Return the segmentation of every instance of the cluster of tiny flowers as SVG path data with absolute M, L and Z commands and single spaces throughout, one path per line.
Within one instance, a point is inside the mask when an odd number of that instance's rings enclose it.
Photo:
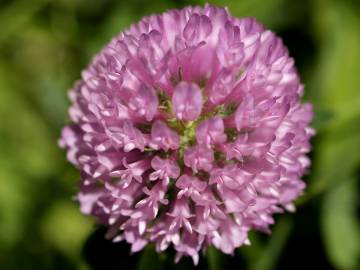
M 207 5 L 203 7 L 190 7 L 144 18 L 114 38 L 94 59 L 70 93 L 72 104 L 70 115 L 73 123 L 63 128 L 60 146 L 67 149 L 67 157 L 81 172 L 81 189 L 77 197 L 83 213 L 95 216 L 109 228 L 107 236 L 115 241 L 125 240 L 132 245 L 132 253 L 141 250 L 149 243 L 154 243 L 159 253 L 171 246 L 176 250 L 176 261 L 184 255 L 191 256 L 196 264 L 200 253 L 211 244 L 226 254 L 232 254 L 235 248 L 248 243 L 249 230 L 269 231 L 269 226 L 274 223 L 273 214 L 294 209 L 293 200 L 301 194 L 305 185 L 301 178 L 310 163 L 306 155 L 310 148 L 309 141 L 314 132 L 308 125 L 312 118 L 312 109 L 310 104 L 299 104 L 303 89 L 293 62 L 281 40 L 252 18 L 236 19 L 226 9 Z

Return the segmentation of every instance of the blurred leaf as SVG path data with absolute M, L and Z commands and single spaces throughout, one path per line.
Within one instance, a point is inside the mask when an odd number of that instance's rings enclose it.
M 336 117 L 333 122 L 334 126 L 347 118 L 360 114 L 360 93 L 357 86 L 360 86 L 360 78 L 356 71 L 360 69 L 360 49 L 359 45 L 360 39 L 360 16 L 358 16 L 360 10 L 349 5 L 345 5 L 344 1 L 318 0 L 316 6 L 313 10 L 318 13 L 314 18 L 319 41 L 322 48 L 318 65 L 317 70 L 314 74 L 314 82 L 309 86 L 312 90 L 313 101 L 322 108 L 324 107 L 332 110 Z
M 355 173 L 360 164 L 360 155 L 358 151 L 354 151 L 354 149 L 360 149 L 360 127 L 358 124 L 360 120 L 360 116 L 343 123 L 337 128 L 328 128 L 318 135 L 317 142 L 315 146 L 315 151 L 314 164 L 312 171 L 310 182 L 308 190 L 304 196 L 300 198 L 299 203 L 302 203 L 311 197 L 315 196 L 339 185 L 349 177 Z
M 219 250 L 212 246 L 210 246 L 207 250 L 207 255 L 206 253 L 207 260 L 209 267 L 210 270 L 219 270 L 223 269 L 222 264 L 222 256 L 223 254 Z
M 340 1 L 334 1 L 318 0 L 316 11 L 321 13 L 314 17 L 318 19 L 315 24 L 323 48 L 312 84 L 310 84 L 312 98 L 318 111 L 325 109 L 334 115 L 328 122 L 325 128 L 319 130 L 317 143 L 315 147 L 314 158 L 314 165 L 309 189 L 309 193 L 317 193 L 326 189 L 343 177 L 351 176 L 360 164 L 360 153 L 352 149 L 360 149 L 360 128 L 358 124 L 360 119 L 360 92 L 355 85 L 360 85 L 360 77 L 353 71 L 360 70 L 360 46 L 360 27 L 352 27 L 356 25 L 360 26 L 360 19 L 355 10 Z M 339 161 L 347 161 L 339 167 Z
M 230 12 L 232 15 L 240 18 L 243 17 L 254 17 L 265 25 L 273 30 L 275 28 L 279 28 L 294 19 L 296 14 L 299 14 L 299 10 L 304 6 L 294 1 L 288 4 L 288 1 L 284 0 L 236 0 L 238 1 L 230 0 L 213 0 L 207 1 L 202 0 L 198 1 L 190 1 L 191 3 L 195 3 L 203 5 L 208 2 L 215 5 L 222 7 L 228 7 Z M 289 16 L 289 13 L 293 13 L 294 16 Z M 273 16 L 273 14 L 277 14 L 277 16 Z
M 322 224 L 324 239 L 331 260 L 338 269 L 359 269 L 360 247 L 360 228 L 358 223 L 357 223 L 356 210 L 357 203 L 355 179 L 344 179 L 341 184 L 341 185 L 326 194 L 322 207 Z
M 0 249 L 13 247 L 15 243 L 21 239 L 25 226 L 25 220 L 28 218 L 27 213 L 30 207 L 30 199 L 28 195 L 29 190 L 26 183 L 23 182 L 23 176 L 13 169 L 8 160 L 4 159 L 0 154 L 0 203 L 1 207 L 0 216 Z
M 26 0 L 17 0 L 19 1 L 14 1 L 1 10 L 0 11 L 0 22 L 2 28 L 0 38 L 0 44 L 8 39 L 10 35 L 16 33 L 22 29 L 31 19 L 49 0 L 34 0 L 30 1 Z
M 356 71 L 360 69 L 360 24 L 359 9 L 343 1 L 317 0 L 314 10 L 315 24 L 319 42 L 322 47 L 317 70 L 314 74 L 311 95 L 316 107 L 325 108 L 333 112 L 334 116 L 323 129 L 319 130 L 318 136 L 315 147 L 313 172 L 311 177 L 308 197 L 321 192 L 325 193 L 321 216 L 322 231 L 327 254 L 332 263 L 339 269 L 356 269 L 360 252 L 360 244 L 359 226 L 356 222 L 355 210 L 356 200 L 356 190 L 354 186 L 354 181 L 349 181 L 356 173 L 360 165 L 360 125 L 360 93 L 358 87 L 360 83 L 360 78 Z
M 317 130 L 324 128 L 325 128 L 329 125 L 335 116 L 333 112 L 334 111 L 332 111 L 328 109 L 315 107 L 314 110 L 314 118 L 311 124 L 311 126 Z
M 148 245 L 142 252 L 137 268 L 139 270 L 160 270 L 165 269 L 163 264 L 160 260 L 161 254 L 157 253 L 154 246 L 152 245 Z
M 81 252 L 81 248 L 90 232 L 93 226 L 93 222 L 90 218 L 80 214 L 76 204 L 68 200 L 56 202 L 54 206 L 49 209 L 42 221 L 41 230 L 44 238 L 56 248 L 68 256 L 74 259 L 79 258 L 79 253 Z
M 251 243 L 251 245 L 247 246 L 243 246 L 237 250 L 242 254 L 243 254 L 246 260 L 248 265 L 254 265 L 262 255 L 264 251 L 266 243 L 264 243 L 261 240 L 262 233 L 260 232 L 254 231 L 250 231 L 248 237 Z M 269 239 L 270 238 L 266 239 L 269 240 Z
M 4 138 L 0 142 L 1 149 L 0 156 L 3 155 L 5 159 L 11 157 L 14 168 L 31 176 L 37 176 L 37 179 L 44 179 L 44 176 L 53 173 L 56 164 L 59 160 L 59 151 L 56 145 L 56 139 L 52 137 L 53 134 L 48 130 L 42 118 L 35 112 L 33 107 L 29 106 L 28 102 L 16 89 L 18 85 L 16 74 L 9 73 L 5 66 L 0 61 L 0 73 L 5 76 L 0 78 L 0 87 L 3 91 L 0 91 L 0 117 L 2 121 L 0 128 L 0 136 Z
M 27 222 L 35 204 L 34 197 L 34 183 L 42 181 L 56 170 L 55 164 L 60 164 L 57 159 L 59 157 L 57 148 L 51 134 L 40 117 L 29 104 L 28 102 L 17 90 L 19 79 L 15 73 L 11 73 L 8 65 L 0 61 L 0 102 L 0 116 L 1 120 L 0 131 L 0 201 L 1 208 L 0 219 L 0 248 L 6 246 L 7 248 L 11 247 L 24 236 Z
M 265 248 L 263 250 L 261 256 L 257 260 L 253 262 L 254 264 L 249 268 L 252 270 L 268 270 L 275 269 L 278 260 L 286 244 L 288 238 L 291 232 L 293 226 L 293 222 L 289 219 L 285 217 L 280 217 L 277 223 L 274 227 L 274 229 L 269 241 Z
M 69 103 L 66 93 L 68 89 L 73 83 L 75 76 L 72 74 L 76 73 L 76 78 L 79 77 L 79 71 L 75 67 L 73 56 L 67 50 L 71 39 L 69 36 L 59 37 L 61 35 L 55 35 L 49 25 L 44 26 L 40 26 L 36 24 L 30 24 L 22 33 L 17 42 L 18 50 L 14 57 L 15 63 L 14 69 L 25 79 L 17 83 L 20 94 L 26 97 L 28 97 L 33 109 L 40 114 L 46 124 L 50 127 L 49 132 L 54 132 L 54 126 L 57 131 L 67 117 L 67 108 Z

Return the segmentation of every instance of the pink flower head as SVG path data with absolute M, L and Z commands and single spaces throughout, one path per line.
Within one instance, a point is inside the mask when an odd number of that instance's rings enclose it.
M 128 108 L 132 111 L 134 115 L 138 115 L 144 117 L 147 121 L 151 121 L 157 112 L 158 102 L 155 91 L 151 88 L 148 87 L 144 85 L 142 85 L 138 90 L 136 94 L 129 100 Z
M 208 172 L 212 169 L 213 165 L 214 158 L 213 155 L 213 150 L 210 149 L 200 145 L 197 146 L 191 147 L 190 147 L 185 151 L 184 160 L 185 165 L 191 168 L 196 173 L 201 170 Z
M 193 83 L 181 82 L 175 88 L 174 92 L 172 96 L 172 108 L 175 115 L 177 119 L 182 120 L 188 120 L 186 121 L 194 120 L 201 114 L 202 106 L 202 95 L 199 86 Z
M 236 247 L 249 243 L 248 232 L 252 230 L 269 231 L 269 227 L 274 221 L 272 216 L 283 209 L 294 210 L 293 202 L 303 191 L 305 185 L 301 178 L 311 163 L 306 155 L 310 150 L 309 141 L 315 130 L 308 126 L 312 118 L 312 108 L 310 104 L 301 105 L 300 100 L 303 90 L 293 60 L 279 38 L 252 18 L 237 19 L 231 16 L 227 9 L 207 5 L 203 7 L 190 7 L 144 18 L 114 38 L 92 61 L 70 93 L 72 104 L 70 111 L 72 123 L 63 129 L 60 146 L 67 149 L 69 161 L 81 171 L 82 181 L 78 197 L 83 213 L 93 215 L 109 227 L 108 236 L 117 241 L 124 240 L 131 244 L 133 253 L 153 242 L 160 253 L 171 245 L 177 252 L 176 258 L 191 256 L 196 264 L 199 258 L 199 252 L 211 245 L 231 255 Z
M 217 117 L 210 118 L 202 122 L 197 126 L 196 135 L 197 143 L 200 144 L 206 145 L 207 147 L 211 148 L 212 145 L 219 144 L 226 142 L 226 136 L 224 132 L 224 125 L 223 121 L 220 117 L 216 116 Z
M 170 179 L 171 178 L 176 179 L 179 177 L 180 173 L 180 168 L 177 163 L 174 159 L 161 159 L 160 157 L 156 156 L 151 160 L 151 165 L 154 171 L 149 175 L 149 179 L 153 181 L 157 179 L 160 179 L 165 181 L 164 183 L 167 185 Z
M 180 188 L 179 189 L 179 193 L 178 191 L 177 197 L 180 198 L 184 195 L 188 196 L 189 197 L 196 195 L 194 196 L 200 196 L 200 193 L 204 191 L 207 186 L 207 183 L 200 181 L 198 178 L 194 177 L 185 174 L 181 176 L 180 176 L 176 182 L 176 187 Z
M 141 183 L 142 181 L 142 176 L 145 171 L 149 169 L 150 165 L 150 160 L 144 159 L 145 160 L 140 160 L 130 164 L 127 163 L 126 158 L 124 158 L 123 163 L 124 169 L 118 170 L 113 170 L 109 175 L 113 177 L 119 177 L 124 185 L 124 188 L 130 185 L 133 179 Z
M 151 147 L 156 150 L 161 149 L 167 151 L 170 149 L 174 150 L 178 149 L 180 144 L 180 140 L 178 134 L 167 126 L 167 124 L 160 120 L 158 120 L 153 123 L 151 131 L 151 141 L 149 145 Z

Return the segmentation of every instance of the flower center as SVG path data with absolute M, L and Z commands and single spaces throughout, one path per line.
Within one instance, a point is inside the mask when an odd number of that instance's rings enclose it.
M 195 143 L 195 138 L 197 122 L 195 121 L 190 121 L 184 125 L 184 128 L 182 133 L 180 136 L 180 148 L 179 152 L 181 157 L 183 157 L 184 152 L 187 148 Z

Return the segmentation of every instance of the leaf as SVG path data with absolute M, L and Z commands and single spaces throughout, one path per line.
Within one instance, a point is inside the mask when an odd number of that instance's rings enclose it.
M 208 2 L 217 6 L 224 7 L 228 7 L 230 12 L 232 15 L 240 18 L 243 17 L 247 17 L 251 16 L 263 23 L 268 27 L 272 29 L 277 28 L 281 28 L 296 16 L 289 16 L 289 12 L 295 14 L 297 14 L 301 6 L 293 2 L 292 5 L 285 5 L 287 4 L 285 0 L 269 0 L 265 1 L 261 0 L 240 0 L 236 1 L 230 0 L 216 0 L 206 1 L 202 0 L 200 1 L 190 1 L 198 4 L 203 5 Z M 273 14 L 277 14 L 277 16 L 273 16 Z
M 261 255 L 258 259 L 250 268 L 252 270 L 268 270 L 275 269 L 277 261 L 279 258 L 284 247 L 291 232 L 293 225 L 293 221 L 285 217 L 282 217 L 275 226 L 269 242 L 263 250 Z
M 85 216 L 80 214 L 77 205 L 67 200 L 56 202 L 47 212 L 41 223 L 41 231 L 44 238 L 57 249 L 69 257 L 75 259 L 79 257 L 82 245 L 83 245 L 93 226 L 93 222 L 91 218 Z
M 360 115 L 360 93 L 357 86 L 360 86 L 360 78 L 356 71 L 360 69 L 360 49 L 359 45 L 360 39 L 360 18 L 358 15 L 359 10 L 355 7 L 349 5 L 345 5 L 343 1 L 328 1 L 318 0 L 316 8 L 313 10 L 317 12 L 316 16 L 315 27 L 321 47 L 319 62 L 317 68 L 313 74 L 313 81 L 308 84 L 311 93 L 312 101 L 315 102 L 315 108 L 319 107 L 324 108 L 331 109 L 335 115 L 333 122 L 334 127 L 343 120 L 356 115 Z
M 317 130 L 318 131 L 319 129 L 326 128 L 331 122 L 335 116 L 332 110 L 327 109 L 325 108 L 321 108 L 315 107 L 314 110 L 314 118 L 311 124 L 311 126 Z
M 313 81 L 309 83 L 310 96 L 318 112 L 325 108 L 333 117 L 327 121 L 326 126 L 319 129 L 314 152 L 312 173 L 308 193 L 314 194 L 323 192 L 340 181 L 352 175 L 360 164 L 360 153 L 352 149 L 360 149 L 360 128 L 359 124 L 360 118 L 360 93 L 355 85 L 360 85 L 360 77 L 353 71 L 360 70 L 360 46 L 360 28 L 354 25 L 360 26 L 360 19 L 356 14 L 356 10 L 340 1 L 334 1 L 318 0 L 316 11 L 320 13 L 316 15 L 315 25 L 321 42 L 322 48 L 318 65 L 313 75 Z M 347 160 L 339 167 L 338 163 Z M 319 114 L 316 118 L 322 118 Z
M 221 252 L 214 247 L 212 246 L 210 246 L 207 250 L 207 252 L 206 257 L 208 262 L 209 268 L 209 270 L 221 270 L 222 268 L 222 256 Z
M 17 0 L 19 1 L 14 1 L 6 6 L 6 7 L 0 10 L 0 20 L 2 27 L 2 33 L 0 36 L 0 44 L 3 42 L 8 40 L 11 35 L 17 32 L 24 27 L 39 10 L 47 4 L 48 0 L 35 0 L 31 1 L 25 0 Z
M 0 155 L 0 203 L 1 207 L 0 216 L 0 249 L 13 247 L 21 238 L 25 229 L 27 214 L 31 207 L 31 203 L 28 192 L 29 193 L 28 184 L 22 180 L 22 175 L 16 171 L 11 169 L 12 168 L 7 160 L 2 159 Z
M 163 254 L 159 254 L 155 251 L 155 247 L 152 245 L 148 245 L 142 252 L 142 254 L 138 264 L 137 267 L 138 270 L 161 270 L 166 268 L 164 268 L 163 259 L 162 261 L 160 260 L 162 255 Z
M 325 244 L 331 261 L 339 269 L 359 269 L 358 260 L 360 257 L 360 228 L 357 222 L 356 209 L 357 203 L 356 184 L 355 179 L 347 179 L 346 181 L 342 181 L 341 185 L 326 194 L 323 202 L 322 209 L 321 223 L 323 228 L 322 232 L 324 237 Z
M 360 83 L 360 77 L 357 72 L 360 68 L 360 20 L 358 7 L 352 6 L 349 2 L 338 1 L 317 0 L 315 7 L 315 25 L 319 41 L 322 46 L 318 65 L 314 75 L 313 83 L 308 84 L 312 90 L 310 97 L 315 103 L 315 107 L 325 108 L 333 113 L 333 118 L 328 121 L 327 125 L 319 131 L 314 150 L 314 161 L 308 194 L 305 196 L 311 196 L 315 194 L 324 193 L 324 200 L 322 204 L 321 225 L 325 249 L 331 263 L 339 269 L 359 269 L 358 260 L 360 253 L 360 236 L 359 225 L 356 219 L 356 189 L 354 177 L 360 165 L 360 125 L 360 93 L 358 87 Z
M 56 142 L 56 138 L 53 137 L 52 130 L 49 130 L 42 116 L 38 114 L 34 107 L 30 105 L 26 97 L 21 94 L 17 91 L 18 87 L 16 74 L 11 74 L 6 68 L 6 64 L 0 61 L 0 73 L 5 76 L 0 78 L 0 116 L 1 120 L 0 131 L 0 148 L 1 146 L 0 156 L 4 156 L 4 160 L 11 158 L 11 163 L 14 169 L 26 175 L 40 180 L 53 173 L 56 166 L 62 158 Z

